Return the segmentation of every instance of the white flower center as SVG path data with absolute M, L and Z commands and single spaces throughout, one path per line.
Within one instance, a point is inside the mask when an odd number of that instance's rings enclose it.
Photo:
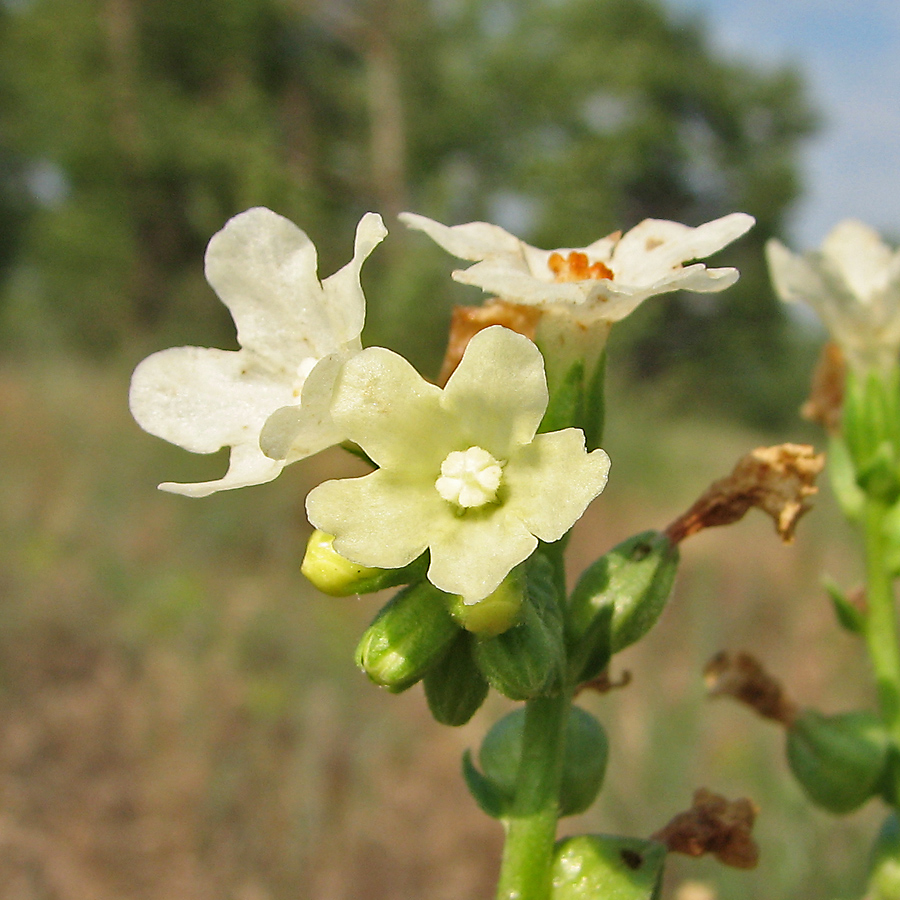
M 477 446 L 473 446 L 465 451 L 451 451 L 441 465 L 441 476 L 435 481 L 435 487 L 442 498 L 464 509 L 479 507 L 495 501 L 502 477 L 502 464 L 487 451 Z
M 300 363 L 297 368 L 293 388 L 293 394 L 295 398 L 299 398 L 301 394 L 303 386 L 309 375 L 321 359 L 314 357 L 306 357 Z

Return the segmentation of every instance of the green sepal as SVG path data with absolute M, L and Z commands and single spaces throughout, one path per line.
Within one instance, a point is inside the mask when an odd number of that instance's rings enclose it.
M 552 900 L 657 900 L 661 895 L 661 885 L 667 850 L 665 845 L 657 841 L 597 834 L 590 834 L 565 838 L 557 843 L 554 853 L 551 896 Z
M 476 640 L 474 654 L 478 667 L 491 686 L 512 700 L 525 700 L 554 693 L 560 689 L 565 671 L 566 654 L 561 613 L 555 584 L 552 564 L 540 553 L 536 553 L 522 568 L 524 579 L 524 595 L 518 623 L 501 634 Z
M 847 597 L 836 582 L 828 576 L 823 576 L 822 583 L 832 603 L 839 624 L 847 631 L 853 634 L 859 635 L 863 633 L 865 619 L 863 614 Z
M 559 798 L 559 816 L 577 815 L 587 810 L 597 797 L 604 779 L 608 756 L 608 742 L 604 728 L 591 714 L 579 707 L 570 707 L 566 725 L 565 744 Z M 514 797 L 521 761 L 526 712 L 518 708 L 495 723 L 485 737 L 479 752 L 479 762 L 484 776 L 510 805 Z
M 592 679 L 602 670 L 611 655 L 634 643 L 646 634 L 662 613 L 672 588 L 679 560 L 679 550 L 662 532 L 648 531 L 634 536 L 619 544 L 589 567 L 581 576 L 569 600 L 567 623 L 567 643 L 572 661 L 584 662 L 584 668 L 572 673 L 578 682 Z M 597 622 L 598 617 L 609 618 L 608 627 L 603 621 Z
M 471 751 L 467 749 L 463 754 L 462 763 L 462 769 L 463 775 L 470 792 L 481 810 L 490 817 L 501 820 L 507 812 L 512 799 L 504 794 L 476 768 L 472 760 Z
M 472 645 L 475 638 L 465 631 L 460 631 L 446 652 L 437 663 L 427 670 L 423 677 L 423 686 L 430 711 L 438 722 L 451 726 L 460 726 L 468 722 L 483 703 L 489 690 L 488 682 L 477 668 L 474 658 Z
M 562 379 L 554 388 L 549 398 L 549 402 L 540 425 L 538 429 L 539 433 L 547 433 L 579 425 L 583 419 L 584 397 L 584 362 L 578 359 L 566 372 Z
M 866 895 L 866 900 L 896 900 L 900 895 L 900 823 L 895 812 L 891 812 L 885 820 L 872 849 Z
M 450 596 L 427 582 L 423 581 L 403 589 L 383 607 L 364 634 L 356 649 L 356 662 L 372 681 L 395 693 L 404 691 L 420 680 L 427 671 L 440 660 L 460 631 L 449 611 Z
M 857 485 L 868 495 L 892 506 L 900 497 L 900 387 L 898 383 L 898 367 L 887 373 L 872 371 L 857 374 L 852 370 L 848 371 L 842 414 L 842 431 L 855 472 Z
M 424 553 L 410 564 L 401 568 L 383 569 L 363 566 L 346 559 L 333 549 L 333 537 L 317 529 L 310 535 L 301 568 L 302 574 L 318 589 L 329 596 L 342 597 L 371 593 L 388 588 L 409 584 L 424 579 L 428 564 L 428 554 Z
M 869 711 L 859 711 L 829 716 L 808 709 L 800 712 L 787 730 L 786 751 L 790 770 L 813 802 L 834 814 L 846 814 L 852 812 L 881 791 L 890 758 L 890 742 L 880 719 Z
M 601 446 L 605 423 L 605 375 L 607 354 L 605 347 L 587 381 L 584 399 L 583 429 L 586 441 L 586 450 L 591 451 Z
M 835 435 L 830 438 L 827 456 L 828 474 L 831 487 L 839 506 L 846 517 L 852 521 L 857 522 L 861 520 L 864 510 L 865 494 L 857 483 L 855 468 L 846 443 L 840 436 Z

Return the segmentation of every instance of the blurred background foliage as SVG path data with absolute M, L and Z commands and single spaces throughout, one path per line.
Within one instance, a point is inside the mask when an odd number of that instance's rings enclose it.
M 307 528 L 302 500 L 313 483 L 351 470 L 336 452 L 293 466 L 272 484 L 195 501 L 154 492 L 158 480 L 203 480 L 224 471 L 224 454 L 200 458 L 142 434 L 127 413 L 128 372 L 144 354 L 180 342 L 234 347 L 233 325 L 202 277 L 202 254 L 209 238 L 234 212 L 262 203 L 295 220 L 317 242 L 325 275 L 347 262 L 358 217 L 369 208 L 383 212 L 392 234 L 365 267 L 369 343 L 386 343 L 435 374 L 452 304 L 482 299 L 447 278 L 454 261 L 392 218 L 407 208 L 451 224 L 485 217 L 542 246 L 581 245 L 652 215 L 695 224 L 738 209 L 757 216 L 757 228 L 714 261 L 740 267 L 742 281 L 722 295 L 657 297 L 614 331 L 607 446 L 614 477 L 574 534 L 572 574 L 635 531 L 664 526 L 755 444 L 810 436 L 796 418 L 815 337 L 784 316 L 765 278 L 760 251 L 766 237 L 781 232 L 802 185 L 798 150 L 817 122 L 798 73 L 721 57 L 699 19 L 680 18 L 655 0 L 0 0 L 0 733 L 0 896 L 14 900 L 382 900 L 491 896 L 502 835 L 465 793 L 457 761 L 509 705 L 496 696 L 463 730 L 442 729 L 430 720 L 419 687 L 398 698 L 379 692 L 352 668 L 352 646 L 384 597 L 339 601 L 316 594 L 297 571 Z M 845 585 L 857 578 L 846 532 L 825 491 L 791 549 L 780 548 L 762 517 L 688 543 L 674 598 L 657 628 L 621 661 L 635 676 L 629 689 L 582 699 L 611 732 L 610 777 L 596 809 L 564 828 L 648 835 L 688 804 L 696 786 L 757 800 L 763 863 L 755 873 L 731 873 L 707 862 L 672 861 L 670 897 L 684 879 L 705 882 L 686 897 L 819 899 L 853 894 L 880 814 L 875 804 L 840 822 L 810 809 L 786 771 L 777 731 L 723 705 L 707 706 L 699 672 L 722 647 L 751 649 L 787 682 L 798 701 L 837 711 L 866 702 L 866 674 L 850 637 L 837 635 L 817 580 L 823 568 Z
M 697 224 L 738 209 L 756 216 L 758 227 L 717 261 L 741 267 L 741 283 L 720 298 L 672 297 L 656 300 L 620 330 L 621 357 L 634 377 L 677 380 L 682 402 L 702 385 L 705 399 L 758 423 L 784 421 L 786 393 L 795 400 L 798 346 L 766 281 L 760 248 L 780 231 L 800 188 L 798 145 L 814 130 L 815 118 L 797 72 L 721 58 L 698 19 L 677 18 L 656 0 L 214 0 L 7 0 L 0 8 L 0 211 L 6 224 L 0 246 L 0 336 L 7 347 L 61 347 L 101 357 L 135 344 L 224 343 L 232 335 L 226 312 L 210 299 L 199 265 L 206 242 L 229 216 L 252 205 L 268 205 L 302 225 L 319 246 L 325 275 L 346 261 L 357 217 L 371 208 L 385 215 L 392 238 L 368 265 L 369 342 L 387 343 L 433 373 L 441 356 L 451 302 L 481 302 L 479 293 L 449 284 L 450 259 L 395 223 L 395 213 L 409 208 L 450 224 L 480 219 L 498 222 L 538 246 L 578 246 L 652 216 Z

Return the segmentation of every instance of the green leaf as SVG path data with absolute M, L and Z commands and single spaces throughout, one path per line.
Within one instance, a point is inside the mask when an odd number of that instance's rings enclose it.
M 849 632 L 858 635 L 862 634 L 864 626 L 864 615 L 847 597 L 835 581 L 824 575 L 822 583 L 832 602 L 837 619 L 840 625 Z
M 605 835 L 593 834 L 576 836 L 559 841 L 554 854 L 552 900 L 656 900 L 660 897 L 662 875 L 667 851 L 665 845 L 656 841 Z
M 498 819 L 503 818 L 512 801 L 512 797 L 502 792 L 492 781 L 487 778 L 474 766 L 470 750 L 466 750 L 463 755 L 462 764 L 463 775 L 470 792 L 481 810 L 491 817 Z

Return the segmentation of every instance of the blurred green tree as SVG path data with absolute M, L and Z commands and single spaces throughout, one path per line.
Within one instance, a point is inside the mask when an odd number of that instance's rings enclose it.
M 796 148 L 814 124 L 798 75 L 788 70 L 764 71 L 720 57 L 697 18 L 679 19 L 656 0 L 195 0 L 5 0 L 0 32 L 0 168 L 30 186 L 31 212 L 11 219 L 19 250 L 4 285 L 7 330 L 26 312 L 56 327 L 61 340 L 96 353 L 146 335 L 210 343 L 210 317 L 225 340 L 229 323 L 202 283 L 199 260 L 207 239 L 232 213 L 252 205 L 268 205 L 300 223 L 319 245 L 325 274 L 346 260 L 355 220 L 368 208 L 382 212 L 394 234 L 370 266 L 370 338 L 389 343 L 433 370 L 451 302 L 477 302 L 477 295 L 447 283 L 448 260 L 391 221 L 405 207 L 451 223 L 486 217 L 543 246 L 578 245 L 651 215 L 694 224 L 737 209 L 756 215 L 759 227 L 721 262 L 742 267 L 741 285 L 708 304 L 678 297 L 654 302 L 623 330 L 625 350 L 639 376 L 680 369 L 707 377 L 710 365 L 745 371 L 741 393 L 749 395 L 785 346 L 782 316 L 765 281 L 760 250 L 798 193 Z M 735 384 L 722 384 L 733 403 Z

